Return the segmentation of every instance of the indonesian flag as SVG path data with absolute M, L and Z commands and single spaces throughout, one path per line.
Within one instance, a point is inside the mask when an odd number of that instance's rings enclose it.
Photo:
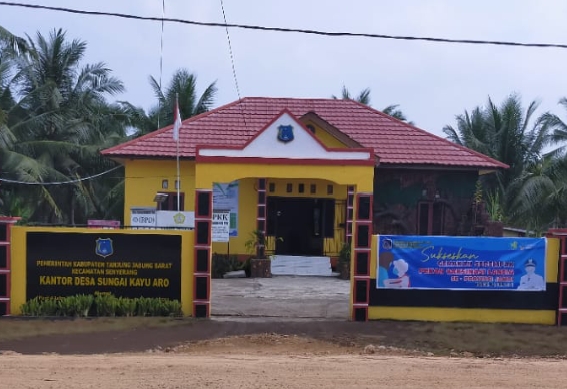
M 182 123 L 179 108 L 178 101 L 177 97 L 176 100 L 174 114 L 173 139 L 176 141 L 180 140 L 179 139 L 179 131 Z

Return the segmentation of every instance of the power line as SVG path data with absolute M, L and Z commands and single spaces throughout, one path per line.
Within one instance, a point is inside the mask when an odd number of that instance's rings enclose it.
M 230 38 L 228 26 L 224 7 L 224 3 L 223 0 L 220 0 L 220 1 L 223 17 L 225 24 L 227 38 L 232 68 L 233 76 L 237 93 L 239 101 L 241 98 L 238 81 L 236 72 L 233 52 Z
M 160 54 L 159 73 L 160 73 L 159 77 L 159 81 L 160 95 L 162 92 L 162 84 L 163 62 L 163 41 L 164 29 L 165 7 L 165 0 L 162 0 L 162 17 L 161 24 L 160 47 Z M 160 126 L 161 106 L 162 104 L 160 96 L 158 96 L 158 106 L 157 125 L 158 130 Z
M 106 171 L 90 176 L 78 179 L 65 181 L 51 182 L 30 182 L 0 178 L 0 181 L 3 182 L 15 184 L 30 185 L 38 185 L 43 186 L 54 185 L 58 185 L 71 184 L 89 180 L 100 177 L 101 176 L 123 167 L 124 166 L 120 165 Z
M 335 32 L 307 29 L 296 29 L 280 27 L 269 27 L 257 25 L 233 24 L 210 22 L 205 22 L 173 18 L 168 18 L 150 17 L 112 12 L 90 11 L 74 9 L 62 7 L 54 7 L 41 5 L 27 4 L 0 1 L 0 5 L 65 12 L 85 15 L 106 16 L 149 21 L 168 22 L 211 27 L 233 28 L 253 30 L 308 34 L 335 37 L 359 37 L 385 39 L 413 41 L 424 41 L 438 43 L 449 43 L 506 46 L 542 48 L 554 48 L 567 49 L 567 44 L 535 43 L 528 43 L 508 41 L 485 40 L 457 39 L 392 35 L 364 33 L 342 32 Z
M 239 86 L 236 70 L 234 56 L 232 48 L 230 36 L 227 21 L 223 0 L 220 0 L 221 10 L 222 8 L 223 19 L 225 23 L 225 26 L 228 44 L 229 52 L 231 63 L 234 81 L 237 94 L 239 100 L 241 100 L 241 96 Z M 240 108 L 240 112 L 244 123 L 245 128 L 247 128 L 246 118 L 242 104 L 239 104 Z

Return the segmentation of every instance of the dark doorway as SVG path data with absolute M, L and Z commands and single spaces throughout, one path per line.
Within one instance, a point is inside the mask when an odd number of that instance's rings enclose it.
M 324 239 L 334 237 L 335 199 L 268 197 L 267 206 L 267 235 L 276 238 L 275 254 L 284 255 L 304 255 L 319 256 L 324 254 Z

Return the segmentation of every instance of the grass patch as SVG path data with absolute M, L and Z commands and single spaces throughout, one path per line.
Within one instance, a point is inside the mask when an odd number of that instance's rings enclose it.
M 193 323 L 194 319 L 188 318 L 152 317 L 122 317 L 118 318 L 106 317 L 100 318 L 53 319 L 37 318 L 30 319 L 22 318 L 4 318 L 0 319 L 0 342 L 36 336 L 69 334 L 102 332 L 109 331 L 121 331 L 145 328 L 155 328 L 186 325 Z

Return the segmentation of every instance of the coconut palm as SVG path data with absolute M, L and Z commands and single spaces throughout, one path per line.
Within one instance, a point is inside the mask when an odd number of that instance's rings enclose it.
M 370 106 L 370 88 L 367 88 L 363 90 L 355 97 L 353 97 L 348 89 L 345 85 L 343 85 L 341 93 L 341 97 L 338 97 L 332 94 L 332 98 L 335 99 L 353 100 L 366 105 Z
M 547 153 L 543 157 L 539 163 L 533 163 L 527 168 L 522 176 L 513 184 L 517 187 L 518 195 L 515 200 L 514 208 L 517 212 L 517 219 L 521 218 L 533 221 L 529 223 L 535 228 L 563 227 L 567 226 L 567 153 L 566 155 L 567 126 L 563 120 L 557 115 L 548 112 L 539 117 L 539 122 L 550 130 L 550 142 L 554 147 Z M 562 107 L 567 109 L 567 98 L 561 98 L 559 103 Z
M 182 68 L 177 70 L 173 75 L 171 80 L 166 88 L 160 87 L 159 83 L 154 77 L 150 76 L 149 81 L 158 102 L 158 104 L 151 108 L 146 116 L 140 109 L 132 106 L 130 108 L 137 118 L 137 127 L 140 129 L 136 136 L 153 131 L 172 124 L 174 120 L 173 115 L 176 98 L 178 98 L 181 117 L 184 119 L 209 111 L 213 106 L 217 91 L 216 85 L 216 81 L 208 85 L 204 91 L 199 97 L 197 94 L 197 76 Z
M 567 126 L 566 122 L 562 120 L 559 116 L 548 112 L 541 116 L 540 120 L 554 132 L 551 135 L 551 139 L 554 144 L 559 144 L 559 146 L 556 150 L 556 154 L 560 154 L 565 152 L 567 147 Z M 564 97 L 559 100 L 559 103 L 567 114 L 567 98 Z
M 508 97 L 498 107 L 489 97 L 486 107 L 477 107 L 456 117 L 457 124 L 456 128 L 449 125 L 443 128 L 444 132 L 451 141 L 482 153 L 509 165 L 509 169 L 502 170 L 490 175 L 483 177 L 485 189 L 492 195 L 499 199 L 502 212 L 506 221 L 518 220 L 519 215 L 523 213 L 520 209 L 520 204 L 522 200 L 518 198 L 527 194 L 522 189 L 522 182 L 530 171 L 536 172 L 544 163 L 544 150 L 551 142 L 549 126 L 540 119 L 531 121 L 538 106 L 538 102 L 532 101 L 524 111 L 519 95 L 513 94 Z M 540 173 L 549 171 L 544 169 Z
M 123 120 L 125 112 L 121 107 L 108 104 L 105 97 L 124 91 L 124 87 L 120 81 L 110 75 L 111 71 L 102 63 L 90 64 L 80 67 L 86 50 L 86 43 L 79 40 L 67 41 L 65 32 L 59 29 L 51 32 L 47 38 L 38 32 L 35 40 L 28 38 L 28 45 L 33 55 L 17 56 L 14 60 L 17 73 L 17 97 L 10 111 L 12 119 L 8 120 L 9 129 L 15 140 L 1 154 L 3 169 L 13 180 L 34 183 L 75 180 L 106 169 L 115 164 L 100 157 L 100 149 L 124 138 L 127 121 Z M 74 224 L 77 219 L 84 221 L 88 215 L 96 211 L 95 197 L 103 197 L 93 192 L 94 187 L 80 183 L 63 185 L 35 186 L 27 190 L 36 205 L 31 218 L 36 221 Z
M 330 96 L 334 99 L 353 100 L 365 105 L 371 106 L 370 101 L 370 92 L 371 94 L 370 88 L 366 88 L 359 93 L 356 97 L 353 97 L 348 89 L 343 85 L 341 93 L 341 98 L 334 95 Z M 412 125 L 415 123 L 407 120 L 407 118 L 403 112 L 399 108 L 399 104 L 394 104 L 386 107 L 382 110 L 383 113 Z

